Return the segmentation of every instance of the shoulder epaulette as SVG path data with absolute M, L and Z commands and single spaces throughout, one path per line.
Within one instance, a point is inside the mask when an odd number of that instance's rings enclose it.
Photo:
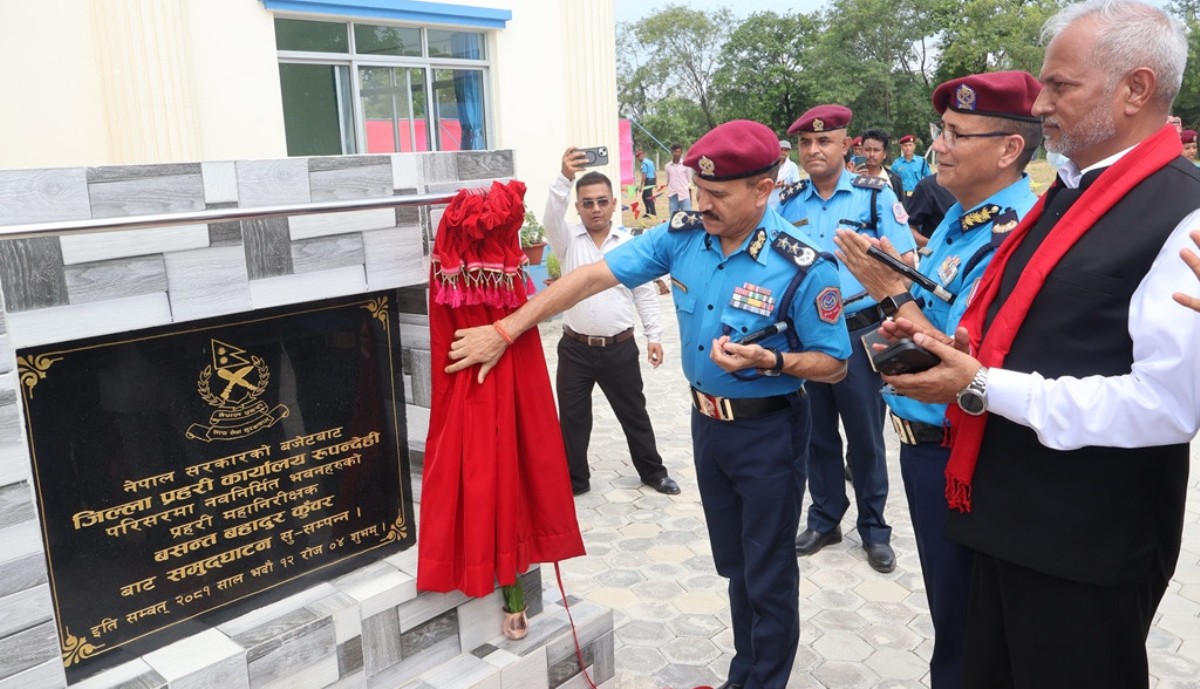
M 865 175 L 860 175 L 851 181 L 852 186 L 877 190 L 881 190 L 887 187 L 889 181 L 882 178 Z
M 801 240 L 781 232 L 771 244 L 772 248 L 786 257 L 797 266 L 802 269 L 807 270 L 819 259 L 826 256 Z
M 786 186 L 781 189 L 779 195 L 779 200 L 781 205 L 786 203 L 796 196 L 806 188 L 808 184 L 808 180 L 800 180 L 800 181 Z
M 963 274 L 968 274 L 982 261 L 986 258 L 1000 246 L 1019 222 L 1018 214 L 1015 209 L 1008 208 L 994 217 L 992 221 L 992 232 L 990 241 L 979 249 L 975 254 L 970 257 L 964 265 Z M 998 210 L 999 206 L 992 206 Z
M 683 211 L 681 210 L 672 215 L 669 222 L 669 231 L 679 231 L 703 229 L 703 214 L 698 211 Z

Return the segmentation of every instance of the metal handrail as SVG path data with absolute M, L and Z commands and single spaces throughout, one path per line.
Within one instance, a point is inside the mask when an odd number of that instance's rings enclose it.
M 448 203 L 457 195 L 458 191 L 438 194 L 419 194 L 400 196 L 242 208 L 223 208 L 147 215 L 23 224 L 0 226 L 0 239 L 27 239 L 50 235 L 75 235 L 117 230 L 128 230 L 219 222 L 250 220 L 305 214 L 318 214 L 357 210 L 444 204 Z

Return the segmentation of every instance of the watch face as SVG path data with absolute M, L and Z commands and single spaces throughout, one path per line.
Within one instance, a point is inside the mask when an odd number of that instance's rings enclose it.
M 975 415 L 982 414 L 985 409 L 985 401 L 983 396 L 976 391 L 968 389 L 963 391 L 958 395 L 957 402 L 961 409 L 968 414 Z

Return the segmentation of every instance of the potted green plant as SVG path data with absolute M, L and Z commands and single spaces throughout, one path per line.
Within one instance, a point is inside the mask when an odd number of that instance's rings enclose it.
M 541 263 L 546 245 L 544 229 L 533 212 L 527 209 L 524 218 L 524 223 L 519 231 L 520 244 L 529 259 L 530 264 L 536 265 Z
M 544 282 L 548 285 L 561 277 L 561 266 L 556 254 L 552 253 L 546 258 L 546 268 L 548 277 Z

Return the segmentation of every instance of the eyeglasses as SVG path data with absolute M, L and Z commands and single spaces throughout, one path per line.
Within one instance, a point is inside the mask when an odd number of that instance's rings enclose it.
M 589 210 L 597 206 L 601 209 L 607 208 L 611 202 L 610 198 L 604 197 L 606 198 L 580 200 L 580 205 L 585 209 Z
M 959 139 L 984 138 L 988 138 L 1010 136 L 1016 134 L 1013 132 L 997 131 L 978 133 L 958 133 L 949 129 L 945 129 L 935 128 L 936 130 L 934 138 L 941 138 L 948 149 L 954 149 Z

